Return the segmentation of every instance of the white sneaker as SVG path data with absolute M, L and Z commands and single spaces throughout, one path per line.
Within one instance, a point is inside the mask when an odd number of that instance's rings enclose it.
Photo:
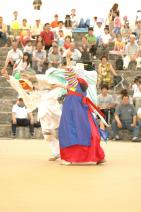
M 61 165 L 70 165 L 71 163 L 72 162 L 64 161 L 66 160 L 61 160 Z
M 134 142 L 139 142 L 141 140 L 137 137 L 133 137 L 132 140 Z
M 58 155 L 54 156 L 53 156 L 48 159 L 48 161 L 55 161 L 61 157 Z

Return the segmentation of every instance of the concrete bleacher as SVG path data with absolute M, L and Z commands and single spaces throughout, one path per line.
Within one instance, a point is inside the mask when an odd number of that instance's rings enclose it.
M 11 137 L 11 114 L 12 106 L 16 101 L 18 95 L 17 93 L 10 85 L 6 80 L 4 77 L 0 76 L 0 137 L 4 137 L 9 138 Z M 18 127 L 17 130 L 17 137 L 20 138 L 30 138 L 29 128 L 27 127 Z M 4 64 L 7 53 L 9 50 L 9 48 L 0 48 L 0 70 L 2 69 Z M 35 138 L 42 138 L 42 135 L 41 128 L 35 128 Z M 34 112 L 34 116 L 36 117 L 37 112 Z
M 17 98 L 17 93 L 10 85 L 6 80 L 4 77 L 0 76 L 0 137 L 5 137 L 10 138 L 11 136 L 11 114 L 12 106 L 15 102 Z M 20 138 L 30 138 L 29 128 L 27 127 L 18 127 L 17 130 L 17 137 Z M 35 128 L 35 138 L 42 138 L 42 133 L 40 128 Z M 35 119 L 36 117 L 37 112 L 34 112 Z
M 0 137 L 11 137 L 11 110 L 12 106 L 15 102 L 16 101 L 17 93 L 10 85 L 6 80 L 4 77 L 0 76 Z M 118 74 L 118 75 L 122 75 L 124 79 L 124 80 L 123 84 L 127 89 L 129 85 L 134 80 L 135 76 L 141 75 L 141 71 L 139 69 L 138 71 L 132 70 L 116 70 Z M 10 48 L 6 48 L 0 48 L 0 70 L 3 68 L 7 54 Z M 30 137 L 28 128 L 23 128 L 19 127 L 18 129 L 17 127 L 17 137 L 23 138 L 27 138 Z M 97 59 L 93 60 L 93 62 L 95 65 L 96 71 L 100 62 L 100 59 L 103 54 L 104 53 L 102 48 L 100 46 L 97 51 Z M 73 35 L 73 39 L 74 37 L 76 41 L 80 41 L 80 38 L 87 32 L 74 32 Z M 37 138 L 41 138 L 42 136 L 41 129 L 36 129 L 35 127 L 35 137 Z M 114 58 L 110 58 L 109 63 L 110 61 L 113 66 L 115 69 L 115 60 Z M 110 92 L 115 94 L 118 90 L 122 89 L 122 87 L 118 86 L 120 87 L 116 90 L 111 90 Z M 108 50 L 112 50 L 113 46 L 113 44 L 111 43 Z M 10 74 L 11 70 L 9 70 Z

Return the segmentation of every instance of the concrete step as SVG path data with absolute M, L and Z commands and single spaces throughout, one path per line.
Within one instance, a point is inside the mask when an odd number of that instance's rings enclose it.
M 4 78 L 6 77 L 0 76 L 0 87 L 11 87 L 11 86 L 7 80 Z
M 18 94 L 13 88 L 7 87 L 0 87 L 0 98 L 3 99 L 12 99 L 13 100 L 17 98 Z
M 11 123 L 11 119 L 12 107 L 11 107 L 9 111 L 5 112 L 4 111 L 0 111 L 0 124 L 7 124 Z M 36 111 L 34 112 L 33 113 L 34 120 L 36 123 L 37 119 L 37 112 Z
M 5 63 L 5 60 L 0 60 L 0 67 L 4 67 Z
M 0 48 L 0 56 L 6 56 L 9 50 L 11 50 L 11 47 L 7 47 L 5 48 Z
M 0 124 L 0 137 L 12 138 L 10 137 L 12 137 L 11 126 L 10 124 Z M 17 127 L 17 133 L 16 138 L 20 138 L 24 139 L 22 138 L 28 138 L 26 139 L 30 138 L 29 128 L 27 127 Z M 35 128 L 35 138 L 39 139 L 43 138 L 43 137 L 42 133 L 41 128 Z
M 8 55 L 0 55 L 0 61 L 5 61 L 6 60 L 6 56 Z
M 0 112 L 10 112 L 13 105 L 14 103 L 15 105 L 16 99 L 17 98 L 13 99 L 8 99 L 4 98 L 6 99 L 0 99 Z
M 0 124 L 9 124 L 11 121 L 11 112 L 0 112 Z

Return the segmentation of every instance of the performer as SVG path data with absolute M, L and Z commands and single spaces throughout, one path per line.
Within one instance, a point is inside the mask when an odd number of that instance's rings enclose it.
M 84 79 L 78 78 L 77 81 L 78 82 L 75 88 L 69 90 L 64 102 L 61 119 L 59 129 L 59 135 L 60 149 L 61 159 L 63 164 L 78 163 L 86 163 L 90 162 L 101 163 L 104 161 L 105 155 L 103 150 L 100 145 L 100 132 L 95 119 L 92 113 L 96 110 L 98 114 L 100 113 L 90 99 L 86 97 L 86 92 L 88 85 Z
M 59 125 L 61 113 L 61 109 L 60 105 L 57 100 L 59 95 L 63 94 L 65 91 L 64 89 L 66 86 L 62 84 L 67 82 L 65 80 L 60 83 L 58 81 L 55 77 L 56 76 L 52 77 L 52 76 L 55 70 L 52 69 L 48 70 L 46 75 L 35 75 L 28 72 L 16 77 L 19 79 L 15 79 L 15 77 L 11 76 L 8 75 L 7 71 L 3 69 L 1 72 L 2 74 L 16 91 L 17 91 L 19 95 L 24 100 L 26 107 L 32 111 L 38 108 L 38 118 L 41 124 L 42 132 L 45 140 L 49 142 L 49 144 L 51 151 L 51 156 L 49 160 L 53 161 L 59 158 L 60 154 L 59 148 L 59 144 L 56 131 Z M 33 80 L 35 84 L 32 84 Z M 28 79 L 33 79 L 31 83 L 31 80 Z

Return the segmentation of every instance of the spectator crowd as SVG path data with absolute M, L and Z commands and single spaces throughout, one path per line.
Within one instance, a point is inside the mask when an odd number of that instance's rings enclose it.
M 141 105 L 139 101 L 141 97 L 141 76 L 134 77 L 133 81 L 129 86 L 130 90 L 134 94 L 130 96 L 127 90 L 122 90 L 119 96 L 114 97 L 109 91 L 114 90 L 114 79 L 118 78 L 118 73 L 116 70 L 122 65 L 120 69 L 125 71 L 129 69 L 130 65 L 133 64 L 134 68 L 132 71 L 141 69 L 141 17 L 139 14 L 135 20 L 135 25 L 131 29 L 128 16 L 121 17 L 120 14 L 119 6 L 116 2 L 110 10 L 107 18 L 105 21 L 100 17 L 93 16 L 93 22 L 88 19 L 86 21 L 82 18 L 78 21 L 77 12 L 74 8 L 65 16 L 65 20 L 60 20 L 58 14 L 55 14 L 51 23 L 44 23 L 38 18 L 32 26 L 28 23 L 28 20 L 24 18 L 20 24 L 18 16 L 18 11 L 13 11 L 13 19 L 8 27 L 4 22 L 4 17 L 0 17 L 0 39 L 4 48 L 10 46 L 11 48 L 8 52 L 5 63 L 4 69 L 8 69 L 10 67 L 12 71 L 11 74 L 13 75 L 32 69 L 38 74 L 44 74 L 49 67 L 60 68 L 63 66 L 75 65 L 80 62 L 86 65 L 87 68 L 94 69 L 94 62 L 100 59 L 98 66 L 95 70 L 98 74 L 97 86 L 99 94 L 98 97 L 98 105 L 100 109 L 105 115 L 106 121 L 111 124 L 113 133 L 112 137 L 117 140 L 120 139 L 118 133 L 119 129 L 127 129 L 132 132 L 132 141 L 139 141 L 139 130 L 141 126 L 141 113 L 140 109 Z M 77 32 L 81 32 L 83 36 L 79 40 L 75 40 L 73 34 Z M 110 59 L 108 59 L 114 55 L 116 59 L 116 66 L 114 67 Z M 99 49 L 101 52 L 101 57 L 98 56 Z M 15 133 L 14 122 L 12 126 Z

